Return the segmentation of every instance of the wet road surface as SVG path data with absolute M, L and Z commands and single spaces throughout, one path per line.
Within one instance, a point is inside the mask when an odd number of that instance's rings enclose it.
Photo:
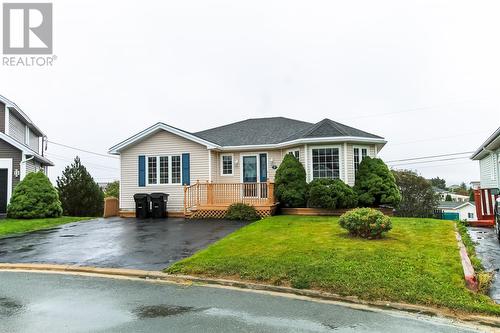
M 37 332 L 207 332 L 385 332 L 473 332 L 473 330 L 455 326 L 447 320 L 368 310 L 356 310 L 341 306 L 240 291 L 197 286 L 182 286 L 169 284 L 52 274 L 0 272 L 0 326 L 2 332 Z
M 70 264 L 88 266 L 123 268 L 132 268 L 148 270 L 160 270 L 181 259 L 191 256 L 192 254 L 245 225 L 245 223 L 219 220 L 187 220 L 180 218 L 137 220 L 133 218 L 108 218 L 67 224 L 51 229 L 38 231 L 22 235 L 4 238 L 0 238 L 0 262 L 19 263 L 43 263 Z
M 496 303 L 500 303 L 500 244 L 496 237 L 495 230 L 492 228 L 484 228 L 470 227 L 469 232 L 471 238 L 476 244 L 476 254 L 481 260 L 486 271 L 493 271 L 494 275 L 491 287 L 489 293 L 490 297 L 494 299 Z

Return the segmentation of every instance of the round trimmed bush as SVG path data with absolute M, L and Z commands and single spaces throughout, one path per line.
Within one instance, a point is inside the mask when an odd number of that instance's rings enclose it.
M 357 202 L 357 195 L 353 189 L 341 180 L 337 179 L 316 179 L 309 184 L 308 199 L 308 207 L 319 208 L 337 209 L 342 208 L 351 208 L 356 206 Z
M 27 219 L 53 217 L 59 217 L 62 213 L 62 208 L 57 191 L 52 185 L 47 176 L 40 171 L 35 173 L 30 173 L 16 186 L 7 209 L 7 214 L 9 218 L 20 218 Z
M 259 220 L 260 217 L 254 207 L 243 203 L 235 203 L 230 205 L 226 213 L 225 218 L 231 220 L 254 221 Z
M 348 230 L 351 235 L 370 239 L 381 238 L 383 233 L 392 229 L 391 219 L 378 210 L 370 208 L 357 208 L 345 213 L 340 217 L 339 222 L 340 226 L 345 229 Z

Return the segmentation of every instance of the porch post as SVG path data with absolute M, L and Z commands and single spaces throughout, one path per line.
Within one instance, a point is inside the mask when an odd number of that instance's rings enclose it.
M 274 196 L 274 183 L 272 183 L 268 181 L 267 183 L 268 189 L 268 203 L 272 205 L 273 204 L 275 203 Z
M 479 189 L 475 189 L 474 191 L 474 195 L 476 211 L 476 215 L 478 220 L 482 220 L 483 219 L 482 208 L 481 190 Z
M 206 183 L 207 189 L 207 204 L 209 205 L 213 205 L 214 200 L 213 195 L 213 183 L 211 183 L 207 181 L 207 185 Z

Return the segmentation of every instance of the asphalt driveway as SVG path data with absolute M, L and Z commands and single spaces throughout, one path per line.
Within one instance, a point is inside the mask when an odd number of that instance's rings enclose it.
M 496 303 L 500 303 L 500 245 L 497 239 L 493 228 L 479 228 L 475 227 L 473 228 L 469 228 L 469 232 L 472 240 L 476 243 L 476 254 L 481 260 L 485 269 L 494 273 L 493 281 L 489 293 L 491 298 L 494 299 Z
M 187 220 L 180 218 L 141 220 L 130 218 L 108 218 L 72 223 L 49 229 L 11 237 L 0 238 L 0 262 L 19 263 L 47 263 L 120 268 L 132 268 L 150 270 L 160 270 L 183 258 L 190 256 L 195 252 L 222 238 L 245 225 L 247 223 L 221 220 Z

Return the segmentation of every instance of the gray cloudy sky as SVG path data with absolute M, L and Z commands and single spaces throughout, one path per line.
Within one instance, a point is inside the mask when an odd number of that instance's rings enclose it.
M 55 0 L 54 5 L 54 53 L 58 58 L 53 68 L 8 68 L 0 65 L 0 93 L 16 102 L 49 135 L 49 140 L 103 153 L 112 145 L 159 120 L 191 132 L 251 117 L 283 116 L 314 122 L 327 117 L 385 137 L 389 142 L 381 152 L 381 157 L 388 161 L 413 157 L 475 150 L 500 124 L 500 74 L 499 19 L 500 5 L 499 1 L 268 1 L 91 1 Z M 479 179 L 478 163 L 463 159 L 404 166 L 417 170 L 426 177 L 438 176 L 446 178 L 449 184 Z M 78 153 L 96 179 L 102 181 L 118 179 L 118 160 Z M 57 164 L 50 174 L 53 180 L 77 152 L 50 144 L 48 154 Z

